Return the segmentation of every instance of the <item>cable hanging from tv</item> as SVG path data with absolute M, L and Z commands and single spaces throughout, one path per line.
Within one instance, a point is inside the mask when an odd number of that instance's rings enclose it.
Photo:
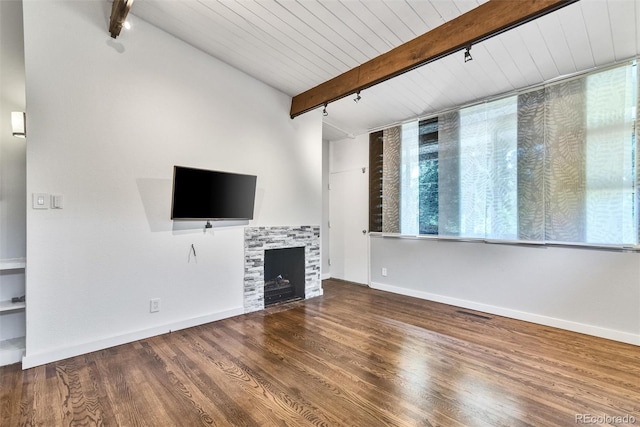
M 194 244 L 191 244 L 188 257 L 188 263 L 192 262 L 191 261 L 191 257 L 192 253 L 196 264 L 197 264 L 197 256 Z

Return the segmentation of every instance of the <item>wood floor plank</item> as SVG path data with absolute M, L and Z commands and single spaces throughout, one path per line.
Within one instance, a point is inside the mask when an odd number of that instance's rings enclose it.
M 323 281 L 324 296 L 276 306 L 260 311 L 136 342 L 22 371 L 19 364 L 0 368 L 0 426 L 335 426 L 549 426 L 576 425 L 576 415 L 633 417 L 640 426 L 640 347 L 371 289 L 339 281 Z
M 328 369 L 335 369 L 329 365 L 319 365 L 316 360 L 309 359 L 303 360 L 305 352 L 294 346 L 286 348 L 286 341 L 282 342 L 273 341 L 259 345 L 252 343 L 250 337 L 235 333 L 235 339 L 239 342 L 244 342 L 246 347 L 252 349 L 253 353 L 245 353 L 244 356 L 257 362 L 263 357 L 265 348 L 270 354 L 270 358 L 275 362 L 269 373 L 263 370 L 265 376 L 291 384 L 302 383 L 304 387 L 294 386 L 295 398 L 300 401 L 305 402 L 305 406 L 312 409 L 316 416 L 321 413 L 326 420 L 328 425 L 336 425 L 346 422 L 345 418 L 337 422 L 327 415 L 332 412 L 350 416 L 360 420 L 367 417 L 375 417 L 375 411 L 371 411 L 371 401 L 361 399 L 358 394 L 326 382 L 325 373 Z M 399 420 L 375 418 L 377 422 L 387 425 L 397 424 Z M 372 391 L 359 386 L 359 393 L 366 393 Z M 343 383 L 337 377 L 334 382 L 338 384 Z M 311 402 L 322 402 L 322 407 Z M 352 377 L 346 380 L 351 381 Z M 379 402 L 381 405 L 386 402 Z
M 101 401 L 98 398 L 95 392 L 95 388 L 90 376 L 91 374 L 89 370 L 80 368 L 85 364 L 82 358 L 76 358 L 63 361 L 56 366 L 56 378 L 52 378 L 47 375 L 47 382 L 52 382 L 58 385 L 58 394 L 61 398 L 62 404 L 63 423 L 66 425 L 103 425 Z
M 338 383 L 353 383 L 357 385 L 356 394 L 366 394 L 368 402 L 360 402 L 358 397 L 351 397 L 348 401 L 350 405 L 355 405 L 368 407 L 369 401 L 377 408 L 381 408 L 386 412 L 393 414 L 395 419 L 384 420 L 387 424 L 391 423 L 395 424 L 399 422 L 398 417 L 407 416 L 415 422 L 424 420 L 416 417 L 420 415 L 420 410 L 411 401 L 388 399 L 400 391 L 407 392 L 409 388 L 407 383 L 395 382 L 395 387 L 391 389 L 379 387 L 380 384 L 390 378 L 397 378 L 397 372 L 393 371 L 391 366 L 374 357 L 369 352 L 357 351 L 353 348 L 349 349 L 324 338 L 319 333 L 304 336 L 303 341 L 313 340 L 312 346 L 324 349 L 333 348 L 332 352 L 312 356 L 302 360 L 303 366 L 312 367 L 319 364 L 315 369 L 316 375 L 328 371 L 333 372 Z M 289 334 L 285 333 L 278 335 L 281 345 L 291 345 Z M 307 351 L 299 351 L 295 353 L 304 356 L 311 353 Z M 421 399 L 430 399 L 429 395 L 422 395 Z M 349 394 L 349 389 L 342 393 Z M 397 413 L 399 409 L 403 409 L 401 413 Z

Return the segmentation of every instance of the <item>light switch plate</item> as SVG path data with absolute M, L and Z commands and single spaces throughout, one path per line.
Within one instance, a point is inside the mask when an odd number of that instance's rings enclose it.
M 51 209 L 62 209 L 63 207 L 63 196 L 61 195 L 51 195 Z
M 48 209 L 49 207 L 49 194 L 45 193 L 33 193 L 32 198 L 32 205 L 33 209 Z

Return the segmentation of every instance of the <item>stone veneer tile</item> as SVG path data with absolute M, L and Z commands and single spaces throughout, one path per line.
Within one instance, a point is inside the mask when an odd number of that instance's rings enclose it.
M 264 250 L 305 246 L 305 299 L 322 295 L 320 267 L 321 263 L 320 250 L 320 226 L 300 226 L 296 227 L 284 226 L 276 226 L 274 227 L 245 227 L 245 233 L 244 304 L 244 312 L 247 313 L 264 309 Z

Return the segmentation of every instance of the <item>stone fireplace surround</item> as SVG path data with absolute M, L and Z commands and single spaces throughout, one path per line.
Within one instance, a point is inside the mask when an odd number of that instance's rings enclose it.
M 247 313 L 264 309 L 264 266 L 265 250 L 295 247 L 305 247 L 305 299 L 322 295 L 321 281 L 320 226 L 275 226 L 271 227 L 245 227 L 244 253 L 245 257 L 244 270 L 244 312 Z

